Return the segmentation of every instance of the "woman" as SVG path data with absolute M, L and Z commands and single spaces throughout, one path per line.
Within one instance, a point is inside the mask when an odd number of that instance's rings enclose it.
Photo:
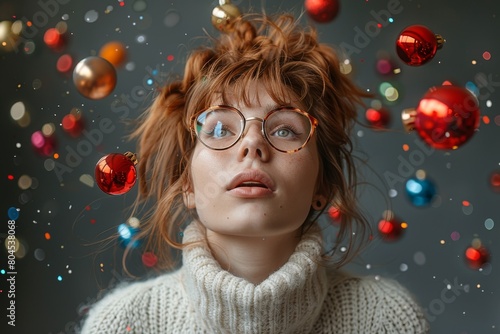
M 140 193 L 138 201 L 155 202 L 153 210 L 142 222 L 142 236 L 148 240 L 146 248 L 156 254 L 163 268 L 173 269 L 172 247 L 182 249 L 182 266 L 154 278 L 115 289 L 91 309 L 82 333 L 404 333 L 423 333 L 428 331 L 428 325 L 420 309 L 408 292 L 395 282 L 383 279 L 351 277 L 338 269 L 355 256 L 369 227 L 357 210 L 355 194 L 356 175 L 351 154 L 350 130 L 356 118 L 356 107 L 366 95 L 339 71 L 338 60 L 332 48 L 318 42 L 316 32 L 310 28 L 300 26 L 292 16 L 282 15 L 274 19 L 260 15 L 248 15 L 234 23 L 233 30 L 213 41 L 214 46 L 197 49 L 188 57 L 183 78 L 166 86 L 142 119 L 134 135 L 138 140 Z M 342 217 L 336 240 L 338 245 L 347 241 L 349 251 L 339 254 L 324 248 L 322 231 L 317 222 L 318 215 L 331 206 L 336 206 Z

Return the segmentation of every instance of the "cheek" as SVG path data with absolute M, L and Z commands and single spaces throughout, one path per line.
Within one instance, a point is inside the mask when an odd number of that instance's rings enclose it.
M 196 202 L 197 208 L 206 208 L 225 188 L 230 179 L 229 173 L 225 169 L 224 162 L 225 164 L 224 156 L 221 154 L 214 154 L 213 150 L 207 151 L 206 147 L 197 147 L 193 153 L 193 157 L 190 166 L 191 170 L 192 188 Z
M 319 159 L 317 154 L 312 153 L 306 155 L 297 157 L 297 159 L 290 164 L 290 165 L 293 170 L 290 174 L 295 176 L 294 180 L 292 180 L 297 186 L 302 189 L 312 193 L 317 187 L 319 172 Z

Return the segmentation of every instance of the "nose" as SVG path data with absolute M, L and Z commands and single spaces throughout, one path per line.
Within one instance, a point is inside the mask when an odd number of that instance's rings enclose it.
M 262 120 L 258 118 L 247 119 L 246 128 L 242 136 L 241 141 L 239 145 L 238 152 L 238 157 L 241 161 L 246 158 L 255 159 L 257 158 L 263 161 L 268 161 L 270 154 L 270 149 L 269 145 L 263 135 L 261 126 Z M 259 122 L 252 122 L 254 121 L 261 121 Z

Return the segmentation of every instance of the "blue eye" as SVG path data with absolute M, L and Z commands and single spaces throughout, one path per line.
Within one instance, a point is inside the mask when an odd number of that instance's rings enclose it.
M 211 128 L 210 126 L 211 130 L 203 130 L 208 140 L 208 137 L 212 139 L 220 139 L 231 136 L 235 135 L 231 130 L 231 128 L 222 122 L 221 121 L 217 121 L 215 125 Z
M 279 127 L 271 132 L 271 136 L 275 137 L 278 139 L 293 139 L 297 137 L 298 133 L 291 126 L 283 124 Z
M 288 129 L 282 128 L 284 129 L 280 129 L 274 133 L 279 137 L 286 137 L 291 134 L 289 133 L 292 132 Z
M 225 125 L 218 121 L 212 132 L 212 135 L 217 138 L 225 137 L 227 134 L 228 136 L 230 131 L 229 131 Z

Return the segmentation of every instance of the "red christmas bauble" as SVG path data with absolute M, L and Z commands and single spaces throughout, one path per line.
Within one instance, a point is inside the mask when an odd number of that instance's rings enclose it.
M 128 152 L 124 154 L 116 153 L 108 154 L 98 161 L 95 168 L 95 180 L 100 189 L 104 192 L 111 195 L 120 195 L 129 191 L 135 185 L 137 173 L 135 166 L 137 162 L 135 154 Z
M 380 220 L 378 224 L 378 231 L 383 240 L 388 241 L 395 241 L 399 240 L 403 233 L 404 229 L 400 220 L 395 217 L 391 215 L 390 217 L 386 217 Z
M 305 3 L 304 3 L 306 11 L 311 18 L 315 21 L 321 23 L 326 23 L 332 21 L 337 15 L 339 11 L 340 6 L 338 0 L 305 0 Z
M 475 96 L 466 89 L 457 86 L 447 85 L 438 87 L 434 87 L 428 90 L 428 91 L 421 100 L 416 110 L 408 110 L 403 111 L 403 122 L 408 131 L 415 129 L 420 137 L 428 144 L 433 147 L 439 149 L 456 149 L 465 143 L 472 137 L 479 125 L 480 119 L 480 113 L 478 101 Z
M 488 263 L 490 259 L 490 254 L 487 248 L 483 246 L 476 247 L 472 246 L 471 246 L 466 249 L 465 254 L 465 259 L 468 266 L 472 269 L 477 269 L 481 268 L 484 264 Z
M 383 108 L 377 109 L 372 108 L 368 108 L 365 113 L 365 117 L 369 124 L 375 129 L 382 129 L 386 128 L 390 121 L 390 114 L 387 110 Z
M 396 43 L 396 51 L 401 60 L 407 64 L 413 66 L 419 66 L 424 64 L 431 60 L 435 55 L 438 49 L 442 47 L 444 40 L 440 35 L 436 35 L 428 28 L 422 25 L 413 25 L 406 28 L 400 33 Z

